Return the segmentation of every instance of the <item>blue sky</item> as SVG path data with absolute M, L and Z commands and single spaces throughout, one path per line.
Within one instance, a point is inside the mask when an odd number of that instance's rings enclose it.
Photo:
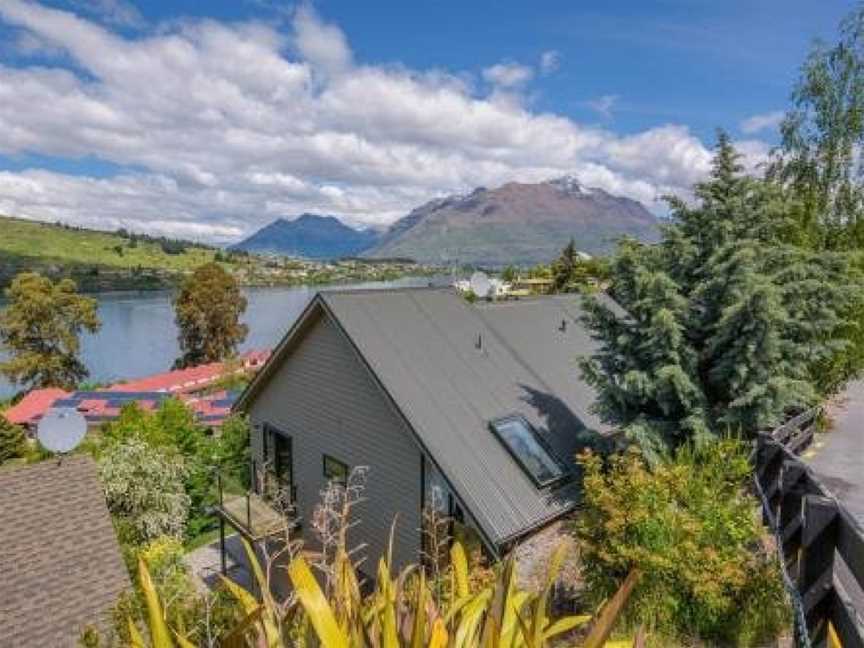
M 814 38 L 835 39 L 838 21 L 854 7 L 852 2 L 761 1 L 563 2 L 364 2 L 327 0 L 301 5 L 264 0 L 223 1 L 2 0 L 0 10 L 0 212 L 107 227 L 122 225 L 213 240 L 231 240 L 273 218 L 312 210 L 335 214 L 357 225 L 384 225 L 419 203 L 440 194 L 513 180 L 531 181 L 573 172 L 585 183 L 639 199 L 658 211 L 657 195 L 670 190 L 682 193 L 705 172 L 714 128 L 723 126 L 737 139 L 750 164 L 756 165 L 776 139 L 776 126 L 801 63 Z

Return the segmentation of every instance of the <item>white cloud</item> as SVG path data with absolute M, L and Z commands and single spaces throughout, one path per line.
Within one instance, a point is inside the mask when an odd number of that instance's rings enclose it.
M 770 129 L 776 129 L 782 121 L 784 117 L 784 111 L 775 111 L 767 113 L 754 115 L 744 120 L 740 124 L 740 130 L 746 134 L 753 134 Z
M 534 75 L 534 71 L 531 67 L 513 62 L 503 62 L 483 69 L 482 73 L 485 80 L 497 86 L 504 88 L 513 88 L 523 85 L 532 79 Z
M 555 50 L 549 50 L 542 53 L 540 59 L 540 69 L 543 74 L 547 75 L 557 71 L 560 65 L 560 54 Z
M 145 25 L 143 17 L 135 6 L 124 0 L 74 0 L 73 5 L 78 9 L 94 16 L 109 24 L 125 27 L 134 27 L 139 28 Z
M 611 120 L 613 116 L 613 110 L 619 99 L 618 95 L 604 95 L 597 98 L 584 102 L 588 107 L 597 113 L 605 120 Z
M 58 50 L 74 67 L 53 67 L 40 58 L 24 68 L 0 64 L 0 155 L 35 154 L 73 159 L 90 157 L 119 165 L 120 173 L 112 177 L 82 177 L 36 169 L 0 173 L 0 213 L 111 228 L 119 226 L 227 241 L 278 217 L 307 212 L 336 214 L 356 225 L 386 225 L 424 201 L 448 193 L 515 180 L 534 181 L 574 172 L 585 183 L 650 203 L 661 193 L 684 192 L 707 171 L 711 153 L 683 125 L 667 125 L 625 137 L 554 114 L 533 111 L 512 97 L 533 76 L 533 69 L 511 63 L 488 68 L 494 88 L 480 91 L 460 74 L 357 63 L 343 32 L 304 5 L 294 13 L 291 35 L 259 22 L 223 23 L 212 20 L 180 20 L 128 38 L 94 21 L 24 0 L 1 0 L 0 21 L 31 37 L 40 49 Z
M 351 65 L 352 55 L 344 34 L 338 27 L 323 23 L 310 4 L 299 6 L 294 17 L 295 43 L 299 55 L 313 66 L 331 74 L 342 72 Z

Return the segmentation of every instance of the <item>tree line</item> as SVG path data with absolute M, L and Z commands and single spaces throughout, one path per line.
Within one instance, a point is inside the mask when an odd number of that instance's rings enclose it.
M 53 280 L 37 273 L 28 272 L 17 275 L 5 292 L 8 304 L 0 313 L 0 346 L 9 357 L 0 363 L 0 371 L 9 381 L 26 389 L 54 387 L 72 390 L 89 376 L 88 370 L 80 358 L 82 334 L 97 333 L 101 327 L 96 299 L 78 293 L 76 283 L 70 279 Z M 234 277 L 215 262 L 199 266 L 184 282 L 173 299 L 180 354 L 173 366 L 179 368 L 223 360 L 234 355 L 248 333 L 248 327 L 240 321 L 247 303 Z

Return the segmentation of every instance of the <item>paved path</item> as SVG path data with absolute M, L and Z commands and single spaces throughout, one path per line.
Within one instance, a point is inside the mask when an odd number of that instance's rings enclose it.
M 803 456 L 823 482 L 857 519 L 864 525 L 864 380 L 858 380 L 850 383 L 844 391 L 827 408 L 828 417 L 834 422 L 832 428 L 828 433 L 817 436 L 815 444 Z

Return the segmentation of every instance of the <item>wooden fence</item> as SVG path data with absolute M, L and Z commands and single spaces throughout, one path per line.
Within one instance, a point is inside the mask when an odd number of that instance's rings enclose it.
M 755 456 L 755 487 L 763 503 L 764 521 L 774 531 L 780 546 L 788 581 L 796 592 L 796 645 L 801 646 L 836 646 L 864 648 L 864 628 L 860 617 L 864 615 L 864 530 L 798 456 L 812 441 L 819 411 L 811 410 L 794 418 L 772 432 L 759 434 Z

